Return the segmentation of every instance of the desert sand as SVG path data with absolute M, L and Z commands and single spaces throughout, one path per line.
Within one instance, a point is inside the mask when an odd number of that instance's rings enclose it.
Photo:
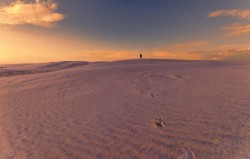
M 61 62 L 37 64 L 1 65 L 0 70 L 0 159 L 6 159 L 185 159 L 191 158 L 204 159 L 250 159 L 250 63 L 244 62 L 181 61 L 175 60 L 128 60 L 126 61 L 102 62 L 95 63 L 87 62 Z

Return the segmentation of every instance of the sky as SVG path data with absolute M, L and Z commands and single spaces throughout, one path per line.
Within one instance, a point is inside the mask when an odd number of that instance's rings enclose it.
M 250 0 L 190 0 L 186 1 L 182 0 L 79 0 L 0 0 L 0 63 L 33 63 L 57 61 L 106 61 L 138 58 L 141 52 L 144 58 L 167 59 L 202 60 L 219 60 L 242 61 L 250 61 Z

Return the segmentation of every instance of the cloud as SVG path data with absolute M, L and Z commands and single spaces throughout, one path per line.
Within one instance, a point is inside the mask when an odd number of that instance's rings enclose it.
M 229 16 L 236 17 L 242 19 L 250 19 L 250 10 L 245 10 L 236 9 L 232 10 L 220 10 L 209 13 L 208 17 L 211 18 L 223 16 Z
M 204 59 L 202 55 L 202 54 L 194 52 L 187 52 L 189 51 L 185 52 L 186 51 L 180 52 L 170 52 L 163 50 L 156 50 L 150 55 L 152 58 L 169 59 L 173 59 L 190 60 L 202 60 Z
M 37 26 L 47 27 L 51 27 L 55 26 L 55 23 L 64 19 L 66 17 L 62 14 L 54 12 L 58 9 L 58 4 L 55 2 L 51 0 L 37 0 L 33 3 L 26 3 L 20 0 L 18 0 L 10 4 L 2 6 L 0 6 L 0 24 L 3 25 L 9 25 L 13 26 L 14 25 L 31 24 Z
M 201 60 L 202 58 L 203 57 L 199 54 L 192 52 L 193 51 L 199 49 L 201 49 L 209 44 L 207 41 L 193 41 L 195 42 L 179 43 L 170 45 L 166 47 L 157 48 L 152 51 L 154 52 L 149 55 L 153 58 L 160 58 L 177 59 L 194 60 Z
M 20 59 L 25 58 L 26 61 L 28 56 L 30 60 L 31 58 L 36 59 L 36 61 L 45 61 L 49 59 L 52 61 L 59 61 L 65 59 L 73 60 L 94 61 L 108 61 L 115 60 L 134 59 L 138 59 L 140 53 L 143 53 L 143 58 L 166 59 L 170 59 L 193 60 L 223 60 L 227 61 L 228 60 L 233 61 L 237 60 L 242 61 L 250 61 L 250 45 L 240 45 L 231 44 L 233 45 L 215 46 L 210 46 L 208 50 L 208 48 L 187 50 L 167 50 L 166 48 L 162 49 L 158 48 L 151 51 L 146 51 L 142 52 L 135 50 L 101 50 L 103 49 L 97 50 L 89 50 L 72 53 L 69 54 L 67 51 L 63 53 L 57 54 L 46 53 L 40 54 L 37 58 L 37 55 L 33 56 L 33 54 L 28 55 L 24 56 L 20 54 Z
M 241 45 L 231 44 L 233 45 L 217 46 L 210 46 L 209 49 L 204 48 L 200 48 L 198 49 L 193 47 L 193 49 L 187 49 L 179 50 L 179 48 L 174 46 L 178 46 L 179 45 L 174 45 L 164 48 L 158 48 L 148 55 L 149 57 L 156 58 L 176 59 L 191 60 L 231 60 L 250 61 L 250 46 L 246 45 Z
M 218 60 L 222 60 L 229 61 L 227 60 L 234 61 L 250 61 L 250 48 L 248 47 L 244 47 L 246 48 L 238 48 L 225 50 L 215 51 L 217 52 L 212 52 L 212 54 L 211 59 Z
M 250 24 L 248 25 L 242 25 L 238 23 L 234 23 L 236 24 L 233 24 L 229 26 L 224 27 L 223 30 L 227 33 L 224 35 L 229 36 L 239 36 L 243 34 L 247 34 L 250 33 Z
M 131 50 L 125 51 L 127 50 L 88 50 L 90 51 L 86 51 L 82 52 L 82 58 L 87 61 L 97 61 L 95 60 L 100 59 L 104 61 L 116 60 L 129 59 L 134 59 L 139 56 L 139 52 L 137 51 Z
M 195 41 L 193 42 L 179 43 L 170 45 L 168 46 L 155 49 L 156 50 L 160 50 L 171 51 L 169 52 L 174 51 L 174 52 L 177 51 L 182 51 L 193 50 L 201 48 L 203 48 L 203 47 L 208 45 L 210 43 L 206 41 Z
M 193 42 L 185 43 L 175 44 L 170 46 L 166 49 L 172 50 L 181 49 L 191 49 L 201 47 L 208 45 L 208 42 L 204 41 L 197 41 Z
M 245 19 L 250 20 L 250 10 L 245 10 L 235 9 L 233 10 L 220 10 L 209 13 L 208 17 L 213 18 L 215 17 L 226 16 L 236 17 L 240 19 Z M 237 23 L 221 28 L 226 32 L 225 36 L 233 37 L 234 36 L 239 36 L 241 35 L 250 33 L 250 24 L 246 25 L 245 23 L 244 25 L 242 24 Z

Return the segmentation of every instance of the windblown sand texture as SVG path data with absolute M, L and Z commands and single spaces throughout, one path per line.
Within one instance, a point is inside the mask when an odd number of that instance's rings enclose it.
M 250 63 L 236 62 L 183 61 L 169 60 L 129 60 L 123 61 L 92 63 L 84 62 L 66 62 L 39 64 L 11 65 L 1 65 L 0 72 L 0 159 L 177 159 L 194 157 L 198 159 L 250 159 Z M 154 119 L 161 119 L 164 126 L 160 128 L 152 126 Z

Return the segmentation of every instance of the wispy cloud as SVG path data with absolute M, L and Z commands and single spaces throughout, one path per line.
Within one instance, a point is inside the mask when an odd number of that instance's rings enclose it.
M 248 25 L 242 25 L 238 23 L 234 23 L 236 24 L 233 24 L 229 26 L 224 27 L 223 30 L 226 31 L 226 34 L 224 35 L 229 36 L 239 36 L 243 34 L 247 34 L 250 33 L 250 24 Z
M 203 41 L 195 41 L 197 42 L 192 42 L 180 43 L 169 45 L 165 47 L 156 48 L 151 51 L 140 52 L 137 50 L 94 50 L 90 50 L 82 52 L 80 56 L 83 60 L 90 61 L 95 61 L 99 59 L 106 61 L 113 60 L 130 59 L 134 59 L 139 58 L 139 54 L 142 53 L 144 58 L 168 59 L 196 60 L 225 60 L 225 61 L 229 60 L 233 61 L 235 60 L 246 61 L 250 61 L 250 45 L 240 44 L 216 45 L 212 44 L 211 42 Z
M 54 12 L 58 9 L 58 4 L 55 2 L 51 0 L 36 0 L 35 2 L 31 3 L 24 2 L 20 0 L 16 0 L 16 1 L 10 4 L 2 6 L 0 6 L 0 24 L 3 25 L 15 25 L 30 24 L 38 26 L 47 27 L 51 27 L 55 26 L 55 23 L 64 19 L 66 17 L 62 14 Z
M 245 10 L 236 9 L 232 10 L 220 10 L 209 13 L 208 17 L 213 18 L 215 17 L 226 16 L 236 17 L 242 19 L 250 19 L 250 10 Z
M 176 49 L 192 49 L 202 47 L 208 45 L 208 42 L 206 41 L 194 41 L 196 42 L 192 42 L 184 43 L 174 44 L 166 48 L 171 50 Z
M 250 47 L 244 47 L 240 48 L 235 48 L 223 50 L 215 50 L 206 55 L 208 56 L 207 57 L 209 57 L 211 60 L 225 60 L 238 61 L 236 60 L 243 61 L 249 61 L 250 59 Z
M 102 59 L 104 61 L 116 60 L 129 59 L 134 59 L 138 57 L 139 53 L 138 51 L 130 50 L 98 50 L 88 50 L 90 51 L 86 51 L 82 52 L 82 58 L 87 61 L 94 61 L 98 59 Z
M 209 18 L 213 18 L 223 16 L 237 17 L 235 18 L 250 20 L 250 10 L 245 10 L 235 9 L 233 10 L 220 10 L 209 13 L 208 16 Z M 235 23 L 228 26 L 221 28 L 226 32 L 225 36 L 233 37 L 234 36 L 239 36 L 245 34 L 249 34 L 250 32 L 250 24 L 245 24 Z
M 162 58 L 175 59 L 179 59 L 192 60 L 190 59 L 197 60 L 201 60 L 202 58 L 202 56 L 201 55 L 194 52 L 192 51 L 201 49 L 209 44 L 209 42 L 205 41 L 191 41 L 193 42 L 180 43 L 174 44 L 164 47 L 157 48 L 152 52 L 150 56 L 151 56 L 154 58 Z
M 165 48 L 158 48 L 153 51 L 149 56 L 155 58 L 179 59 L 190 60 L 234 60 L 249 61 L 250 59 L 250 46 L 246 45 L 234 45 L 236 44 L 221 46 L 210 46 L 209 49 L 204 48 L 200 47 L 201 48 L 194 47 L 186 49 L 179 50 L 179 48 L 174 46 L 178 46 L 180 44 L 174 44 L 176 45 L 169 46 Z M 187 46 L 193 42 L 189 43 L 187 43 L 186 42 Z M 205 46 L 209 45 L 207 42 L 207 45 L 202 45 Z M 183 43 L 183 47 L 184 45 L 185 43 Z

